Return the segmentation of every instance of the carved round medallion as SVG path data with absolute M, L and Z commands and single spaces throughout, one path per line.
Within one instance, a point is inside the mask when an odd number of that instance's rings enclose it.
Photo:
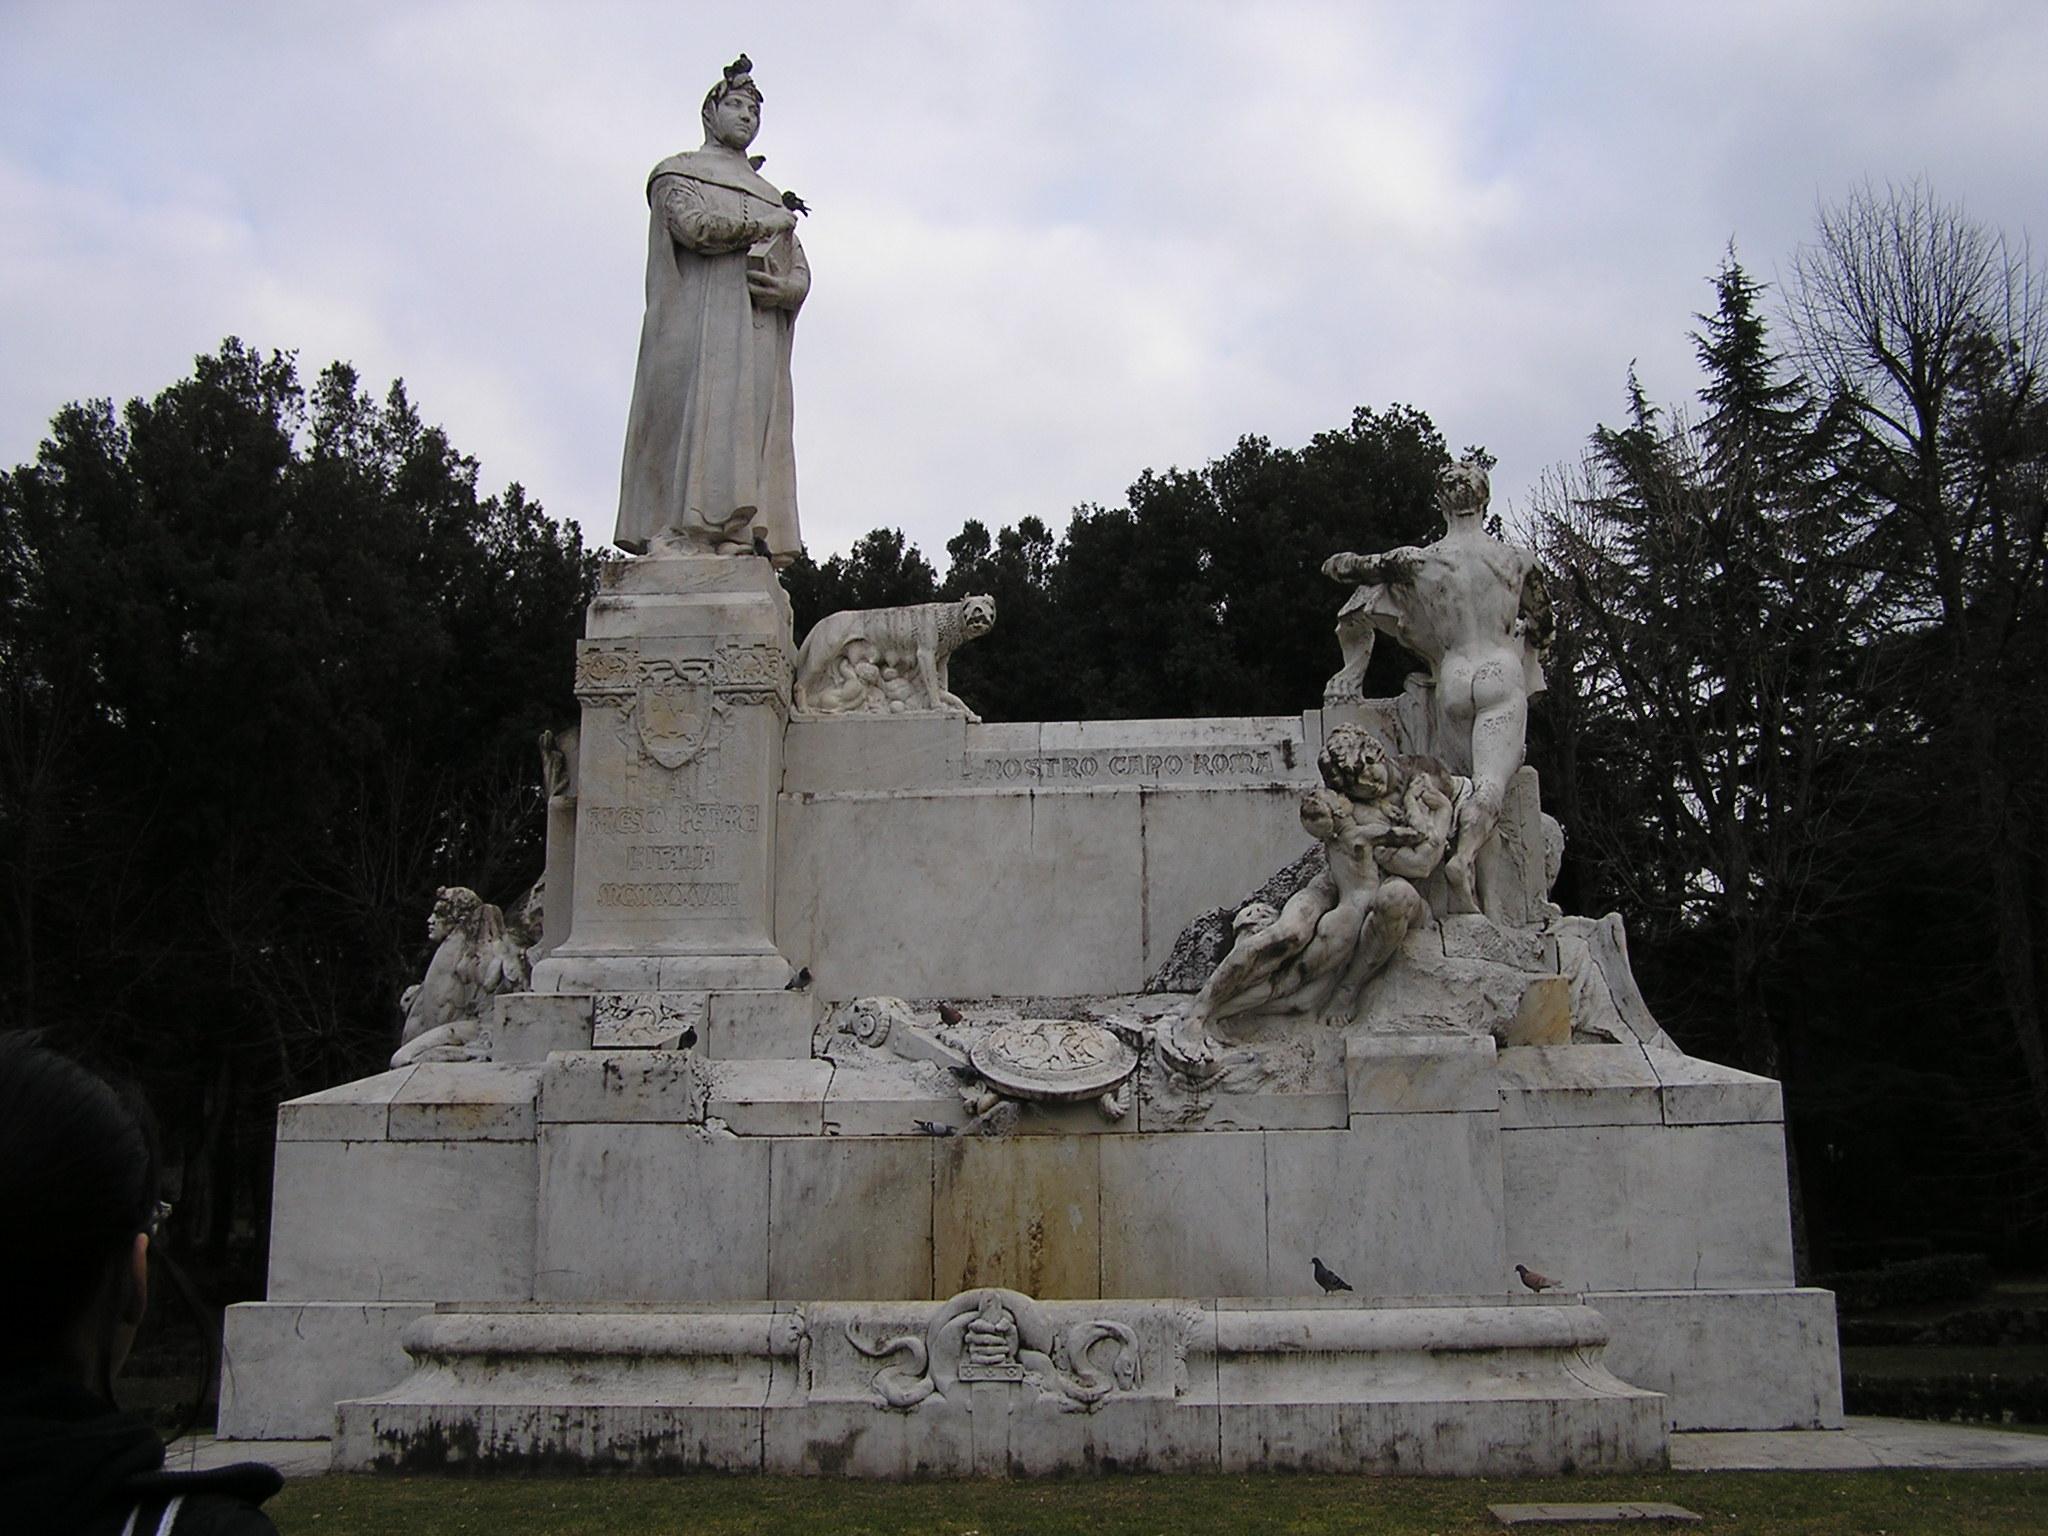
M 999 1091 L 1018 1098 L 1049 1102 L 1076 1101 L 1097 1097 L 1124 1081 L 1136 1066 L 1137 1052 L 1109 1029 L 1096 1024 L 1064 1020 L 1022 1020 L 994 1028 L 974 1046 L 971 1057 L 974 1068 Z

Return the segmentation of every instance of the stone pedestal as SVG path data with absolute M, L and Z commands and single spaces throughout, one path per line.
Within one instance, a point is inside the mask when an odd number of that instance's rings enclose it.
M 765 560 L 650 559 L 614 566 L 589 613 L 574 771 L 550 803 L 549 952 L 528 991 L 496 999 L 485 1062 L 423 1063 L 291 1101 L 280 1110 L 268 1298 L 229 1310 L 222 1436 L 335 1434 L 337 1467 L 557 1463 L 895 1476 L 1265 1468 L 1440 1473 L 1640 1469 L 1664 1464 L 1667 1429 L 1839 1426 L 1832 1298 L 1794 1286 L 1778 1085 L 1678 1054 L 1632 988 L 1619 920 L 1558 919 L 1543 908 L 1545 830 L 1530 769 L 1515 777 L 1480 882 L 1486 909 L 1412 932 L 1368 1015 L 1409 1025 L 1274 1039 L 1215 1079 L 1179 1080 L 1147 1054 L 1117 1100 L 976 1105 L 936 999 L 985 1045 L 1004 996 L 1034 1018 L 1120 1022 L 1135 1040 L 1180 1003 L 1134 992 L 1190 919 L 1240 897 L 1302 847 L 1298 799 L 1337 716 L 981 725 L 958 717 L 788 719 L 789 606 Z M 1346 707 L 1407 751 L 1427 748 L 1427 689 Z M 1564 1298 L 1526 1296 L 1517 1263 L 1560 1279 Z M 1359 1289 L 1316 1295 L 1318 1258 Z
M 589 611 L 575 679 L 581 719 L 569 938 L 535 968 L 536 992 L 629 992 L 780 988 L 793 972 L 773 938 L 775 815 L 793 663 L 788 600 L 765 558 L 684 557 L 627 561 L 609 567 Z
M 1452 1476 L 1620 1472 L 1661 1468 L 1668 1462 L 1662 1396 L 1618 1380 L 1601 1365 L 1608 1329 L 1584 1304 L 1452 1297 L 1386 1305 L 1340 1297 L 1247 1302 L 1225 1298 L 1044 1302 L 1012 1290 L 983 1287 L 945 1301 L 438 1311 L 405 1330 L 414 1372 L 390 1392 L 338 1403 L 334 1465 L 342 1471 L 560 1466 L 880 1477 L 1069 1475 L 1089 1471 L 1299 1471 Z
M 1144 1092 L 1120 1121 L 1038 1104 L 1004 1137 L 941 1133 L 963 1117 L 958 1091 L 913 1066 L 754 1055 L 749 1021 L 721 1014 L 715 993 L 691 1050 L 554 1048 L 533 1065 L 422 1063 L 291 1102 L 281 1109 L 268 1300 L 229 1309 L 222 1435 L 331 1434 L 344 1401 L 342 1465 L 398 1464 L 433 1445 L 474 1445 L 485 1459 L 540 1459 L 573 1442 L 598 1463 L 639 1457 L 609 1448 L 654 1393 L 664 1445 L 708 1418 L 736 1436 L 691 1465 L 891 1474 L 981 1467 L 955 1451 L 914 1452 L 923 1430 L 980 1436 L 1018 1413 L 1056 1416 L 994 1471 L 1090 1467 L 1087 1428 L 1119 1422 L 1117 1464 L 1454 1471 L 1656 1466 L 1663 1429 L 1840 1427 L 1832 1297 L 1793 1284 L 1778 1085 L 1673 1053 L 1619 1045 L 1499 1050 L 1487 1038 L 1354 1036 L 1300 1092 L 1217 1089 L 1203 1116 Z M 1138 1371 L 1097 1405 L 1013 1401 L 977 1418 L 986 1381 L 906 1413 L 877 1396 L 876 1377 L 916 1351 L 870 1357 L 848 1342 L 928 1337 L 939 1303 L 989 1288 L 1020 1293 L 1060 1326 L 1120 1322 L 1138 1337 Z M 499 1029 L 587 1039 L 591 1002 L 558 995 L 505 1007 Z M 407 1341 L 400 1335 L 434 1308 L 481 1320 Z M 1522 1292 L 1516 1261 L 1564 1281 L 1563 1301 Z M 1356 1295 L 1316 1296 L 1316 1256 L 1358 1288 Z M 762 1451 L 766 1409 L 779 1410 L 781 1448 Z M 530 1412 L 583 1439 L 517 1428 Z M 1116 1381 L 1114 1346 L 1096 1343 L 1094 1365 Z

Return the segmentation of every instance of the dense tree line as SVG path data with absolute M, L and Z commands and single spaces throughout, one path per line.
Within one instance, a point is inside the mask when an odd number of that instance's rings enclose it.
M 459 881 L 509 903 L 539 870 L 536 735 L 573 717 L 573 652 L 595 560 L 517 486 L 480 498 L 475 466 L 422 420 L 399 385 L 377 401 L 339 364 L 305 387 L 291 358 L 229 343 L 152 400 L 74 405 L 57 415 L 35 461 L 0 477 L 0 1008 L 8 1025 L 36 1027 L 81 1056 L 139 1080 L 165 1123 L 186 1252 L 221 1257 L 235 1211 L 266 1219 L 269 1142 L 276 1102 L 374 1069 L 395 1043 L 397 992 L 418 974 L 435 885 Z
M 1928 1244 L 1977 1247 L 2038 1264 L 2048 1229 L 2048 1066 L 2041 997 L 2048 958 L 2048 594 L 2044 594 L 2044 489 L 2048 489 L 2048 295 L 2027 254 L 1914 187 L 1859 193 L 1824 215 L 1815 241 L 1797 257 L 1774 334 L 1761 288 L 1730 255 L 1696 339 L 1706 379 L 1697 420 L 1654 408 L 1630 379 L 1623 426 L 1596 430 L 1583 464 L 1548 487 L 1538 520 L 1563 619 L 1545 744 L 1546 794 L 1573 834 L 1576 903 L 1625 911 L 1646 990 L 1673 1032 L 1697 1052 L 1785 1078 L 1796 1160 L 1817 1246 L 1853 1260 Z
M 1200 470 L 1146 471 L 1130 488 L 1123 506 L 1081 506 L 1059 539 L 1036 517 L 995 533 L 973 519 L 948 543 L 945 579 L 898 530 L 878 529 L 820 566 L 803 559 L 786 574 L 798 630 L 833 610 L 989 594 L 997 601 L 997 629 L 955 654 L 954 688 L 990 720 L 1177 717 L 1292 713 L 1316 705 L 1337 661 L 1332 635 L 1340 590 L 1320 574 L 1320 563 L 1336 549 L 1412 542 L 1430 536 L 1435 478 L 1451 459 L 1441 434 L 1421 410 L 1397 405 L 1382 412 L 1360 407 L 1347 425 L 1291 450 L 1251 436 Z M 1390 645 L 1370 677 L 1397 692 L 1402 664 Z
M 1818 1263 L 1926 1244 L 2039 1260 L 2048 1207 L 2048 932 L 2048 619 L 2042 590 L 2048 435 L 2040 274 L 1992 233 L 1913 190 L 1860 194 L 1827 215 L 1779 294 L 1727 257 L 1696 335 L 1706 383 L 1695 408 L 1660 406 L 1629 376 L 1619 417 L 1544 488 L 1526 529 L 1551 566 L 1559 629 L 1531 749 L 1570 840 L 1559 899 L 1572 911 L 1622 911 L 1651 1006 L 1690 1050 L 1783 1077 Z M 6 1024 L 44 1027 L 89 1057 L 139 1075 L 166 1112 L 197 1238 L 218 1247 L 234 1210 L 263 1217 L 273 1104 L 375 1067 L 393 1044 L 396 992 L 419 972 L 432 887 L 456 880 L 510 902 L 540 869 L 534 736 L 573 716 L 572 654 L 596 559 L 514 486 L 496 496 L 396 387 L 377 401 L 340 365 L 302 385 L 291 359 L 227 344 L 154 400 L 68 407 L 33 462 L 0 477 L 0 994 Z M 1452 453 L 1425 413 L 1394 405 L 1290 448 L 1249 436 L 1202 468 L 1143 472 L 1120 503 L 994 529 L 972 519 L 946 544 L 944 572 L 895 529 L 785 572 L 799 632 L 831 610 L 993 594 L 998 628 L 954 657 L 954 687 L 992 720 L 1278 714 L 1314 707 L 1338 661 L 1326 555 L 1430 538 L 1433 486 Z M 1381 644 L 1367 691 L 1395 693 L 1409 659 Z

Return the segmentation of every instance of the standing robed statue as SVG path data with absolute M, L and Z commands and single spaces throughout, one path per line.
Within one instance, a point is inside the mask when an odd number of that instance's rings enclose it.
M 645 312 L 626 438 L 615 544 L 631 553 L 750 554 L 765 551 L 780 569 L 800 553 L 792 427 L 791 352 L 795 316 L 809 289 L 809 268 L 794 229 L 802 201 L 765 181 L 747 152 L 759 129 L 762 98 L 743 54 L 703 99 L 704 146 L 662 160 L 647 185 L 650 216 Z

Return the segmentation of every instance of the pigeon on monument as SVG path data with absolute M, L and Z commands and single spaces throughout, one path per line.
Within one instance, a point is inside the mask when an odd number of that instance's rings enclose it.
M 925 1119 L 916 1119 L 912 1122 L 919 1132 L 927 1136 L 942 1137 L 955 1135 L 954 1127 Z
M 1340 1291 L 1351 1291 L 1353 1288 L 1337 1274 L 1323 1264 L 1319 1257 L 1312 1256 L 1312 1266 L 1314 1278 L 1325 1293 Z
M 805 991 L 811 986 L 812 978 L 811 972 L 808 966 L 802 966 L 796 971 L 785 985 L 784 990 L 793 991 Z
M 805 201 L 794 191 L 785 190 L 782 195 L 783 206 L 791 212 L 800 215 L 807 216 L 811 210 Z
M 938 1008 L 938 1012 L 942 1021 L 949 1026 L 958 1026 L 963 1020 L 963 1015 L 958 1009 L 947 1003 L 941 1002 Z
M 1538 1293 L 1550 1288 L 1559 1288 L 1561 1283 L 1531 1269 L 1518 1262 L 1514 1267 L 1524 1286 L 1531 1291 Z

